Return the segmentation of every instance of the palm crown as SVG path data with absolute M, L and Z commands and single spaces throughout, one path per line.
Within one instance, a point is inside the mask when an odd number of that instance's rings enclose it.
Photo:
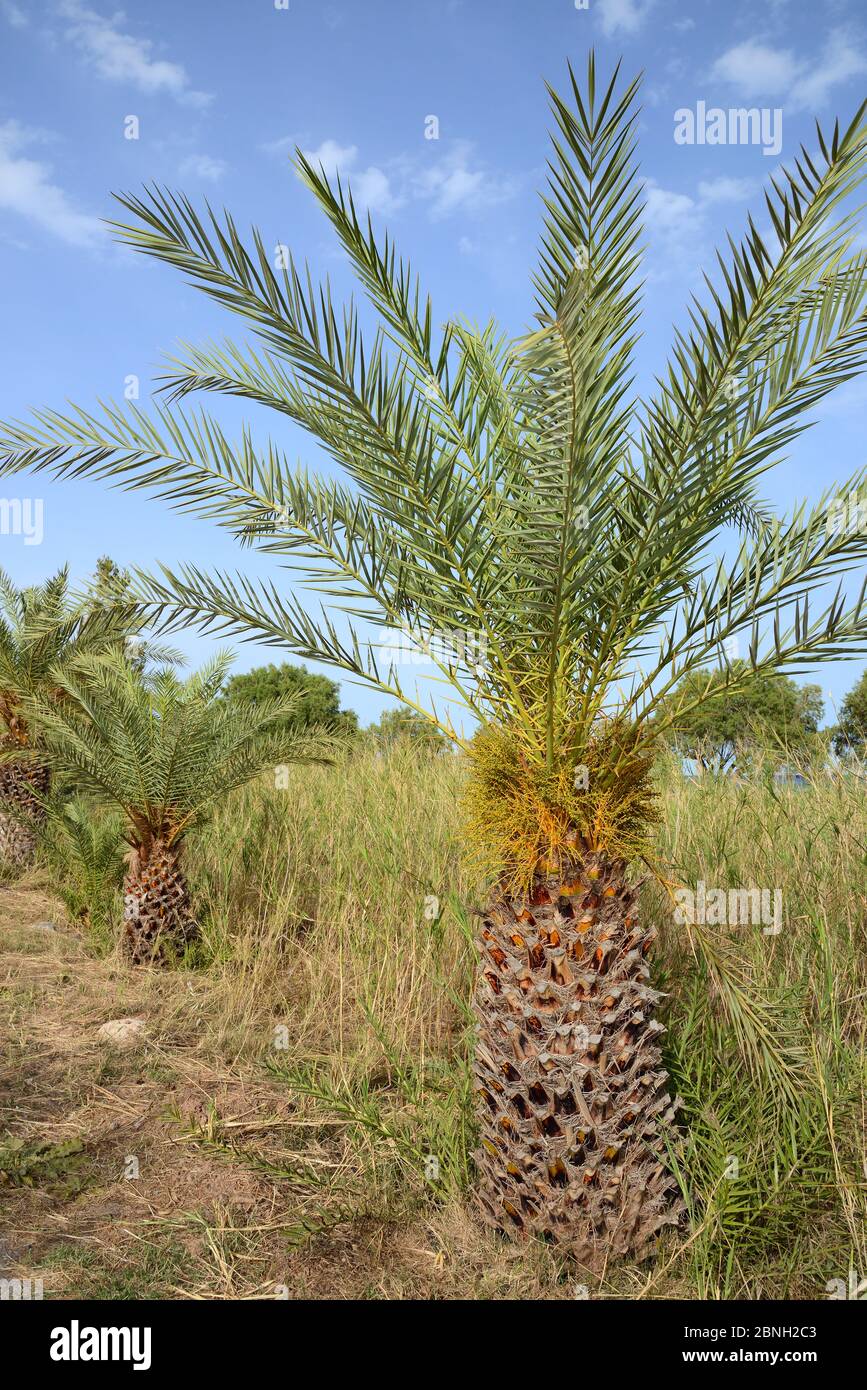
M 186 346 L 167 365 L 164 402 L 149 415 L 132 405 L 103 407 L 101 414 L 36 412 L 34 422 L 4 427 L 0 440 L 3 466 L 111 476 L 217 519 L 240 539 L 281 557 L 350 617 L 345 629 L 268 585 L 188 567 L 141 579 L 144 596 L 171 621 L 193 615 L 207 628 L 251 632 L 338 667 L 417 708 L 420 703 L 355 622 L 369 620 L 427 643 L 443 631 L 449 639 L 431 650 L 437 674 L 483 731 L 471 744 L 479 771 L 478 829 L 501 859 L 512 856 L 542 820 L 548 841 L 577 821 L 591 842 L 608 839 L 624 855 L 637 850 L 651 811 L 643 785 L 650 742 L 679 711 L 666 698 L 685 674 L 722 659 L 727 689 L 739 689 L 752 675 L 855 654 L 867 640 L 864 592 L 850 605 L 840 591 L 811 605 L 813 591 L 865 561 L 867 536 L 827 526 L 829 499 L 774 520 L 759 501 L 756 484 L 808 425 L 810 407 L 864 366 L 867 256 L 853 253 L 853 215 L 842 206 L 864 175 L 865 107 L 774 180 L 764 202 L 771 232 L 763 238 L 751 217 L 743 240 L 729 244 L 647 400 L 633 394 L 632 361 L 638 323 L 642 190 L 634 160 L 637 84 L 597 86 L 592 54 L 583 91 L 572 72 L 566 97 L 551 91 L 554 131 L 535 288 L 536 324 L 522 339 L 454 320 L 440 328 L 409 264 L 358 213 L 349 190 L 298 153 L 296 168 L 333 225 L 381 322 L 366 343 L 353 302 L 342 308 L 287 257 L 276 270 L 258 233 L 246 247 L 230 215 L 199 217 L 187 199 L 155 190 L 119 200 L 135 221 L 114 224 L 120 240 L 177 268 L 194 284 L 251 323 L 263 346 Z M 199 390 L 248 397 L 306 427 L 345 472 L 332 481 L 292 467 L 276 442 L 257 448 L 247 430 L 235 446 L 209 414 L 185 414 L 178 401 Z M 731 523 L 739 534 L 730 560 L 707 562 L 708 543 Z M 742 634 L 749 661 L 728 666 L 724 643 Z M 424 713 L 454 735 L 450 714 L 435 706 Z M 576 770 L 588 765 L 591 783 L 576 785 Z M 864 473 L 839 483 L 847 491 L 862 484 Z
M 147 847 L 155 838 L 170 847 L 207 814 L 218 800 L 278 761 L 321 760 L 327 755 L 328 741 L 313 730 L 299 734 L 284 727 L 297 702 L 294 696 L 236 708 L 219 698 L 232 659 L 224 652 L 184 682 L 167 667 L 144 678 L 120 653 L 84 658 L 54 669 L 53 678 L 64 700 L 30 697 L 26 708 L 40 728 L 40 760 L 72 775 L 80 787 L 119 807 L 128 819 L 130 842 Z
M 0 715 L 5 723 L 10 744 L 28 745 L 31 734 L 20 703 L 26 696 L 49 693 L 55 683 L 52 671 L 61 660 L 75 660 L 86 654 L 103 651 L 113 645 L 122 644 L 133 628 L 134 604 L 98 604 L 70 595 L 68 569 L 64 567 L 42 584 L 19 590 L 4 570 L 0 570 Z

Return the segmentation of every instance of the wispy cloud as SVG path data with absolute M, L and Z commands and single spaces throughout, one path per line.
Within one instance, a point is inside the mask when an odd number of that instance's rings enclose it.
M 216 183 L 223 177 L 229 167 L 223 159 L 200 153 L 196 153 L 185 157 L 178 167 L 180 174 Z
M 729 82 L 743 97 L 776 96 L 791 89 L 798 70 L 798 65 L 791 51 L 765 46 L 753 38 L 726 50 L 713 64 L 711 76 Z
M 415 173 L 412 179 L 413 195 L 429 202 L 433 218 L 442 218 L 458 211 L 477 212 L 506 201 L 517 193 L 517 180 L 495 175 L 475 161 L 472 143 L 466 141 L 456 141 L 452 147 L 428 168 Z
M 24 28 L 28 26 L 29 22 L 28 18 L 24 10 L 12 0 L 0 0 L 0 12 L 9 24 L 15 28 Z
M 92 247 L 104 234 L 99 220 L 78 210 L 62 188 L 51 180 L 51 166 L 22 155 L 21 150 L 26 146 L 45 141 L 43 133 L 26 128 L 14 120 L 0 124 L 0 207 L 27 220 L 68 244 L 81 247 Z
M 648 277 L 654 281 L 669 278 L 675 266 L 682 266 L 686 260 L 703 252 L 708 241 L 708 222 L 711 212 L 718 218 L 720 205 L 743 202 L 755 192 L 758 186 L 754 180 L 727 177 L 700 181 L 695 195 L 670 190 L 660 186 L 652 177 L 646 180 L 644 190 L 646 205 L 644 219 L 650 253 L 661 252 L 663 262 L 652 267 Z
M 597 0 L 597 8 L 603 32 L 607 38 L 620 33 L 634 34 L 641 28 L 653 7 L 655 0 Z
M 356 145 L 343 146 L 331 139 L 326 139 L 317 148 L 302 151 L 309 162 L 318 169 L 320 165 L 330 180 L 338 173 L 345 174 L 357 163 L 358 149 Z M 291 137 L 284 138 L 264 145 L 263 149 L 273 153 L 280 153 L 293 149 L 297 142 Z
M 404 201 L 404 197 L 396 191 L 388 173 L 376 166 L 358 168 L 358 150 L 356 146 L 341 146 L 336 140 L 326 139 L 317 148 L 303 151 L 311 165 L 322 167 L 330 180 L 339 173 L 342 178 L 349 178 L 354 200 L 358 206 L 385 214 L 394 212 Z
M 153 56 L 153 41 L 135 36 L 119 27 L 125 18 L 121 12 L 107 18 L 77 0 L 59 0 L 56 13 L 65 23 L 66 36 L 81 53 L 93 70 L 106 80 L 126 84 L 147 95 L 166 93 L 182 104 L 201 107 L 211 102 L 211 95 L 193 89 L 184 65 Z
M 342 180 L 349 183 L 356 205 L 387 215 L 409 203 L 424 204 L 435 221 L 460 212 L 473 214 L 508 200 L 518 191 L 518 183 L 514 178 L 497 176 L 478 162 L 471 142 L 455 140 L 442 153 L 429 151 L 425 158 L 400 156 L 379 165 L 362 166 L 357 145 L 344 145 L 329 137 L 316 148 L 303 151 L 312 164 L 322 166 L 330 178 L 339 172 Z M 293 137 L 286 136 L 263 145 L 263 149 L 272 154 L 282 154 L 292 149 L 297 142 Z
M 857 38 L 849 30 L 839 27 L 829 33 L 819 54 L 810 59 L 799 58 L 792 50 L 768 46 L 752 38 L 727 50 L 713 64 L 710 76 L 729 82 L 743 98 L 785 98 L 788 106 L 799 110 L 823 107 L 835 87 L 867 71 L 867 56 Z
M 718 203 L 742 201 L 750 197 L 757 191 L 758 185 L 756 181 L 752 179 L 721 176 L 711 180 L 701 181 L 698 186 L 699 201 L 705 205 Z
M 862 376 L 848 382 L 825 398 L 819 406 L 819 413 L 823 416 L 845 416 L 855 413 L 862 415 L 867 407 L 867 378 Z
M 268 154 L 277 156 L 291 153 L 299 142 L 295 136 L 287 135 L 269 141 L 261 142 L 258 147 L 262 151 Z
M 845 30 L 837 28 L 831 32 L 825 45 L 819 63 L 807 63 L 798 81 L 794 95 L 798 104 L 807 109 L 825 106 L 833 88 L 867 72 L 867 57 L 862 47 L 854 42 Z
M 703 212 L 697 200 L 689 195 L 666 189 L 649 179 L 645 186 L 645 207 L 644 220 L 650 244 L 662 239 L 683 241 L 697 236 L 701 229 Z

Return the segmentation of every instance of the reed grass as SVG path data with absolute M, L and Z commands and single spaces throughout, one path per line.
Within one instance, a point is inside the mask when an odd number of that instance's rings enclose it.
M 651 1269 L 608 1274 L 607 1292 L 709 1298 L 821 1298 L 829 1281 L 867 1272 L 865 1132 L 867 1089 L 864 1004 L 867 997 L 867 821 L 863 779 L 812 769 L 805 788 L 780 787 L 761 766 L 747 780 L 709 775 L 691 782 L 668 760 L 656 769 L 664 817 L 657 840 L 668 883 L 782 890 L 783 920 L 776 936 L 753 924 L 693 930 L 675 923 L 669 890 L 652 877 L 642 892 L 643 911 L 658 928 L 654 981 L 665 993 L 666 1063 L 684 1108 L 670 1155 L 690 1211 L 690 1228 L 665 1244 Z M 338 1122 L 359 1156 L 351 1191 L 369 1186 L 364 1209 L 396 1223 L 418 1208 L 470 1210 L 472 1173 L 471 1032 L 472 914 L 485 892 L 463 866 L 460 802 L 466 772 L 458 756 L 420 753 L 407 743 L 378 751 L 365 746 L 331 768 L 292 768 L 287 790 L 265 779 L 226 800 L 208 826 L 190 839 L 186 860 L 203 935 L 194 967 L 207 982 L 203 1047 L 225 1060 L 255 1059 L 290 1087 L 303 1113 Z M 338 1219 L 348 1219 L 338 1193 Z

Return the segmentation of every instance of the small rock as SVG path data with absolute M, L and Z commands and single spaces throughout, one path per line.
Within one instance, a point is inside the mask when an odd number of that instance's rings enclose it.
M 55 932 L 59 929 L 55 924 L 46 921 L 36 923 L 32 924 L 31 923 L 32 929 L 47 932 Z
M 133 1047 L 143 1042 L 147 1031 L 145 1021 L 135 1018 L 126 1018 L 108 1021 L 99 1028 L 96 1036 L 101 1041 L 108 1042 L 119 1047 Z

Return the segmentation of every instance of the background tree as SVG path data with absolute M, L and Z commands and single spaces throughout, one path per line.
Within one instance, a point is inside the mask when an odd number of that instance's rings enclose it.
M 345 735 L 350 735 L 358 729 L 358 719 L 354 711 L 340 709 L 340 692 L 338 683 L 323 675 L 309 672 L 305 667 L 285 663 L 254 668 L 248 672 L 230 676 L 225 688 L 225 697 L 229 702 L 253 703 L 293 697 L 290 728 L 303 728 L 315 725 Z
M 867 670 L 853 688 L 845 697 L 840 708 L 838 721 L 832 737 L 832 747 L 839 757 L 854 756 L 863 757 L 867 748 Z
M 96 568 L 88 587 L 86 603 L 94 608 L 135 610 L 132 598 L 132 579 L 128 570 L 119 566 L 109 555 L 98 557 Z M 147 642 L 137 631 L 129 633 L 117 644 L 132 666 L 140 672 L 144 671 L 149 662 L 164 664 L 180 664 L 181 654 L 162 646 Z
M 420 750 L 432 753 L 438 753 L 452 747 L 450 742 L 439 729 L 432 725 L 430 720 L 412 710 L 394 709 L 383 711 L 378 722 L 370 724 L 367 731 L 377 742 L 386 747 L 407 741 Z
M 666 738 L 678 752 L 705 767 L 714 766 L 722 770 L 733 764 L 740 749 L 766 749 L 779 753 L 786 749 L 796 752 L 804 750 L 817 732 L 824 708 L 821 687 L 815 684 L 799 685 L 789 677 L 774 673 L 760 675 L 738 690 L 730 692 L 727 687 L 728 677 L 724 667 L 714 670 L 696 670 L 685 675 L 661 706 L 659 714 L 664 721 L 673 709 L 676 717 L 666 730 Z M 746 662 L 733 662 L 733 666 L 749 671 Z
M 100 657 L 83 657 L 51 672 L 60 700 L 37 694 L 25 700 L 26 713 L 40 728 L 40 762 L 73 778 L 79 788 L 123 813 L 124 838 L 129 846 L 124 884 L 124 950 L 133 964 L 160 963 L 180 955 L 197 933 L 182 858 L 185 836 L 231 792 L 276 763 L 326 760 L 332 744 L 318 730 L 292 731 L 291 718 L 298 696 L 230 705 L 219 697 L 232 658 L 224 653 L 183 682 L 168 668 L 144 677 L 116 651 Z
M 128 570 L 121 568 L 108 554 L 98 557 L 95 571 L 90 583 L 90 590 L 93 600 L 97 604 L 104 605 L 128 599 L 131 585 L 131 577 Z
M 445 631 L 461 634 L 450 656 L 437 648 L 434 670 L 479 731 L 461 742 L 470 760 L 466 852 L 494 878 L 479 928 L 475 1060 L 481 1206 L 495 1227 L 564 1243 L 583 1261 L 604 1269 L 616 1254 L 642 1258 L 679 1212 L 664 1142 L 672 1116 L 647 965 L 653 934 L 641 925 L 630 866 L 655 860 L 654 742 L 689 711 L 689 700 L 657 712 L 686 674 L 713 665 L 732 637 L 746 640 L 749 669 L 726 672 L 728 695 L 758 676 L 867 650 L 867 583 L 853 602 L 822 584 L 866 567 L 867 536 L 830 526 L 827 499 L 775 519 L 760 502 L 758 480 L 786 455 L 823 397 L 866 365 L 867 254 L 858 252 L 852 209 L 867 157 L 864 109 L 775 177 L 761 213 L 774 233 L 765 243 L 753 220 L 727 250 L 647 400 L 633 395 L 643 189 L 634 160 L 638 83 L 597 85 L 592 54 L 583 90 L 571 73 L 566 97 L 550 92 L 555 119 L 532 330 L 519 340 L 452 320 L 442 326 L 409 265 L 355 208 L 350 192 L 298 152 L 296 168 L 325 211 L 380 320 L 375 337 L 365 339 L 354 304 L 342 307 L 291 262 L 279 270 L 258 232 L 246 245 L 230 215 L 198 214 L 186 198 L 156 191 L 120 200 L 130 220 L 116 224 L 120 241 L 161 260 L 253 325 L 260 344 L 187 347 L 167 365 L 162 406 L 147 413 L 128 401 L 90 413 L 45 411 L 1 430 L 0 459 L 6 472 L 30 467 L 116 478 L 208 516 L 291 566 L 342 615 L 318 617 L 272 584 L 185 567 L 141 580 L 141 593 L 169 623 L 190 621 L 283 644 L 299 658 L 326 662 L 416 710 L 453 738 L 450 716 L 406 689 L 359 625 L 367 620 L 428 643 Z M 784 1099 L 799 1097 L 800 1059 L 733 959 L 699 923 L 684 924 L 748 1065 Z M 309 430 L 342 471 L 335 480 L 294 467 L 273 439 L 257 448 L 248 429 L 233 445 L 211 415 L 186 416 L 178 401 L 197 390 L 246 397 Z M 833 489 L 846 495 L 867 482 L 863 470 Z
M 134 626 L 132 607 L 117 603 L 103 609 L 71 597 L 67 567 L 42 584 L 19 590 L 6 573 L 0 569 L 0 719 L 3 731 L 0 742 L 0 862 L 19 868 L 33 861 L 38 831 L 43 822 L 50 780 L 49 767 L 31 754 L 39 744 L 39 730 L 23 707 L 28 697 L 40 694 L 44 701 L 57 696 L 53 673 L 58 662 L 122 645 Z

